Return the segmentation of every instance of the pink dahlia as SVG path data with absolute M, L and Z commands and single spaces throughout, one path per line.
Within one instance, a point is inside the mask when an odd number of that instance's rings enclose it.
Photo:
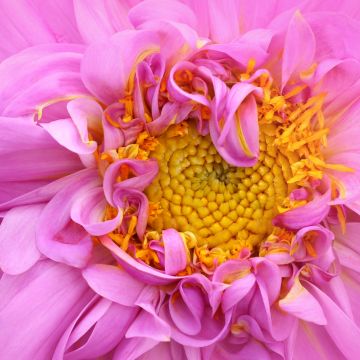
M 88 1 L 82 0 L 51 1 L 1 1 L 0 63 L 0 215 L 2 219 L 0 230 L 0 359 L 180 359 L 358 359 L 360 352 L 360 121 L 360 3 L 356 1 L 295 1 L 119 0 Z

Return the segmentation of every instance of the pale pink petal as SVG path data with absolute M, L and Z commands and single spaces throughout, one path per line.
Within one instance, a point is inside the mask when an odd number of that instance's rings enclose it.
M 86 96 L 89 94 L 82 82 L 80 76 L 80 63 L 84 47 L 76 45 L 50 44 L 52 45 L 40 45 L 26 50 L 7 59 L 0 64 L 0 74 L 2 81 L 0 85 L 0 93 L 1 97 L 0 108 L 5 116 L 16 116 L 26 114 L 33 114 L 49 104 L 79 96 Z
M 101 357 L 115 348 L 124 336 L 127 329 L 136 314 L 136 309 L 123 306 L 95 296 L 84 309 L 64 334 L 56 349 L 53 360 L 59 360 L 65 358 L 69 360 L 82 358 Z
M 0 268 L 6 273 L 13 275 L 19 274 L 27 270 L 37 262 L 41 255 L 36 246 L 35 235 L 36 224 L 40 214 L 44 206 L 43 204 L 12 208 L 12 209 L 7 212 L 1 223 L 0 230 Z

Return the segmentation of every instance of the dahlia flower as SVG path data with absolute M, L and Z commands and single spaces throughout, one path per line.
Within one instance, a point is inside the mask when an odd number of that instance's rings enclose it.
M 1 2 L 2 26 L 0 34 L 0 176 L 0 295 L 0 359 L 321 359 L 357 359 L 360 353 L 360 121 L 360 3 L 356 1 L 284 0 L 254 1 L 160 0 L 77 0 L 55 1 L 22 0 Z

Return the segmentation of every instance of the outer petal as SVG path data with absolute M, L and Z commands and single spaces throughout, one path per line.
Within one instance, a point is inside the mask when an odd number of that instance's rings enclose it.
M 2 117 L 0 120 L 0 149 L 2 157 L 0 164 L 1 180 L 5 182 L 10 181 L 20 181 L 49 180 L 57 178 L 81 169 L 81 166 L 77 157 L 67 151 L 56 143 L 42 128 L 31 122 L 30 118 L 8 118 Z
M 131 31 L 129 30 L 113 35 L 109 40 L 91 45 L 85 53 L 81 68 L 82 79 L 87 88 L 99 99 L 107 104 L 113 103 L 124 96 L 128 83 L 130 74 L 135 71 L 138 63 L 151 53 L 159 52 L 158 41 L 156 35 L 150 32 L 144 31 Z M 126 53 L 123 49 L 127 49 Z
M 81 277 L 81 273 L 77 270 L 51 261 L 39 261 L 30 271 L 18 276 L 5 275 L 1 278 L 0 285 L 1 300 L 0 311 L 0 322 L 3 328 L 0 333 L 1 355 L 6 359 L 32 358 L 41 359 L 49 359 L 49 355 L 53 352 L 59 339 L 64 331 L 93 295 Z
M 82 40 L 76 25 L 72 0 L 66 0 L 59 2 L 55 0 L 50 0 L 45 3 L 40 0 L 20 0 L 15 2 L 1 1 L 0 11 L 2 18 L 2 31 L 0 37 L 0 60 L 24 49 L 38 44 L 58 42 L 73 43 L 81 43 Z
M 41 255 L 36 246 L 35 233 L 36 224 L 44 205 L 40 204 L 21 207 L 16 207 L 8 211 L 3 220 L 0 227 L 0 268 L 6 273 L 14 275 L 19 274 L 27 270 L 34 265 Z
M 118 32 L 131 27 L 130 23 L 127 17 L 127 14 L 130 8 L 130 1 L 98 0 L 95 1 L 91 0 L 75 0 L 74 3 L 75 14 L 78 27 L 84 41 L 89 44 L 93 42 L 105 40 L 112 35 Z
M 80 78 L 80 61 L 82 57 L 83 47 L 72 45 L 53 44 L 33 47 L 11 57 L 0 64 L 0 74 L 2 81 L 0 85 L 0 93 L 1 97 L 0 108 L 4 115 L 15 116 L 26 114 L 34 114 L 38 109 L 40 113 L 42 109 L 49 104 L 79 96 L 87 96 L 89 93 L 85 88 Z

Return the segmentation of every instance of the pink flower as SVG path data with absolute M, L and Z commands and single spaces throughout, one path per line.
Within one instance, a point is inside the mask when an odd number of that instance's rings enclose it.
M 355 1 L 228 1 L 123 0 L 42 2 L 33 0 L 1 3 L 3 24 L 0 39 L 0 176 L 0 295 L 0 346 L 3 359 L 280 359 L 357 358 L 359 353 L 360 241 L 360 149 L 357 140 L 360 91 L 359 4 Z

